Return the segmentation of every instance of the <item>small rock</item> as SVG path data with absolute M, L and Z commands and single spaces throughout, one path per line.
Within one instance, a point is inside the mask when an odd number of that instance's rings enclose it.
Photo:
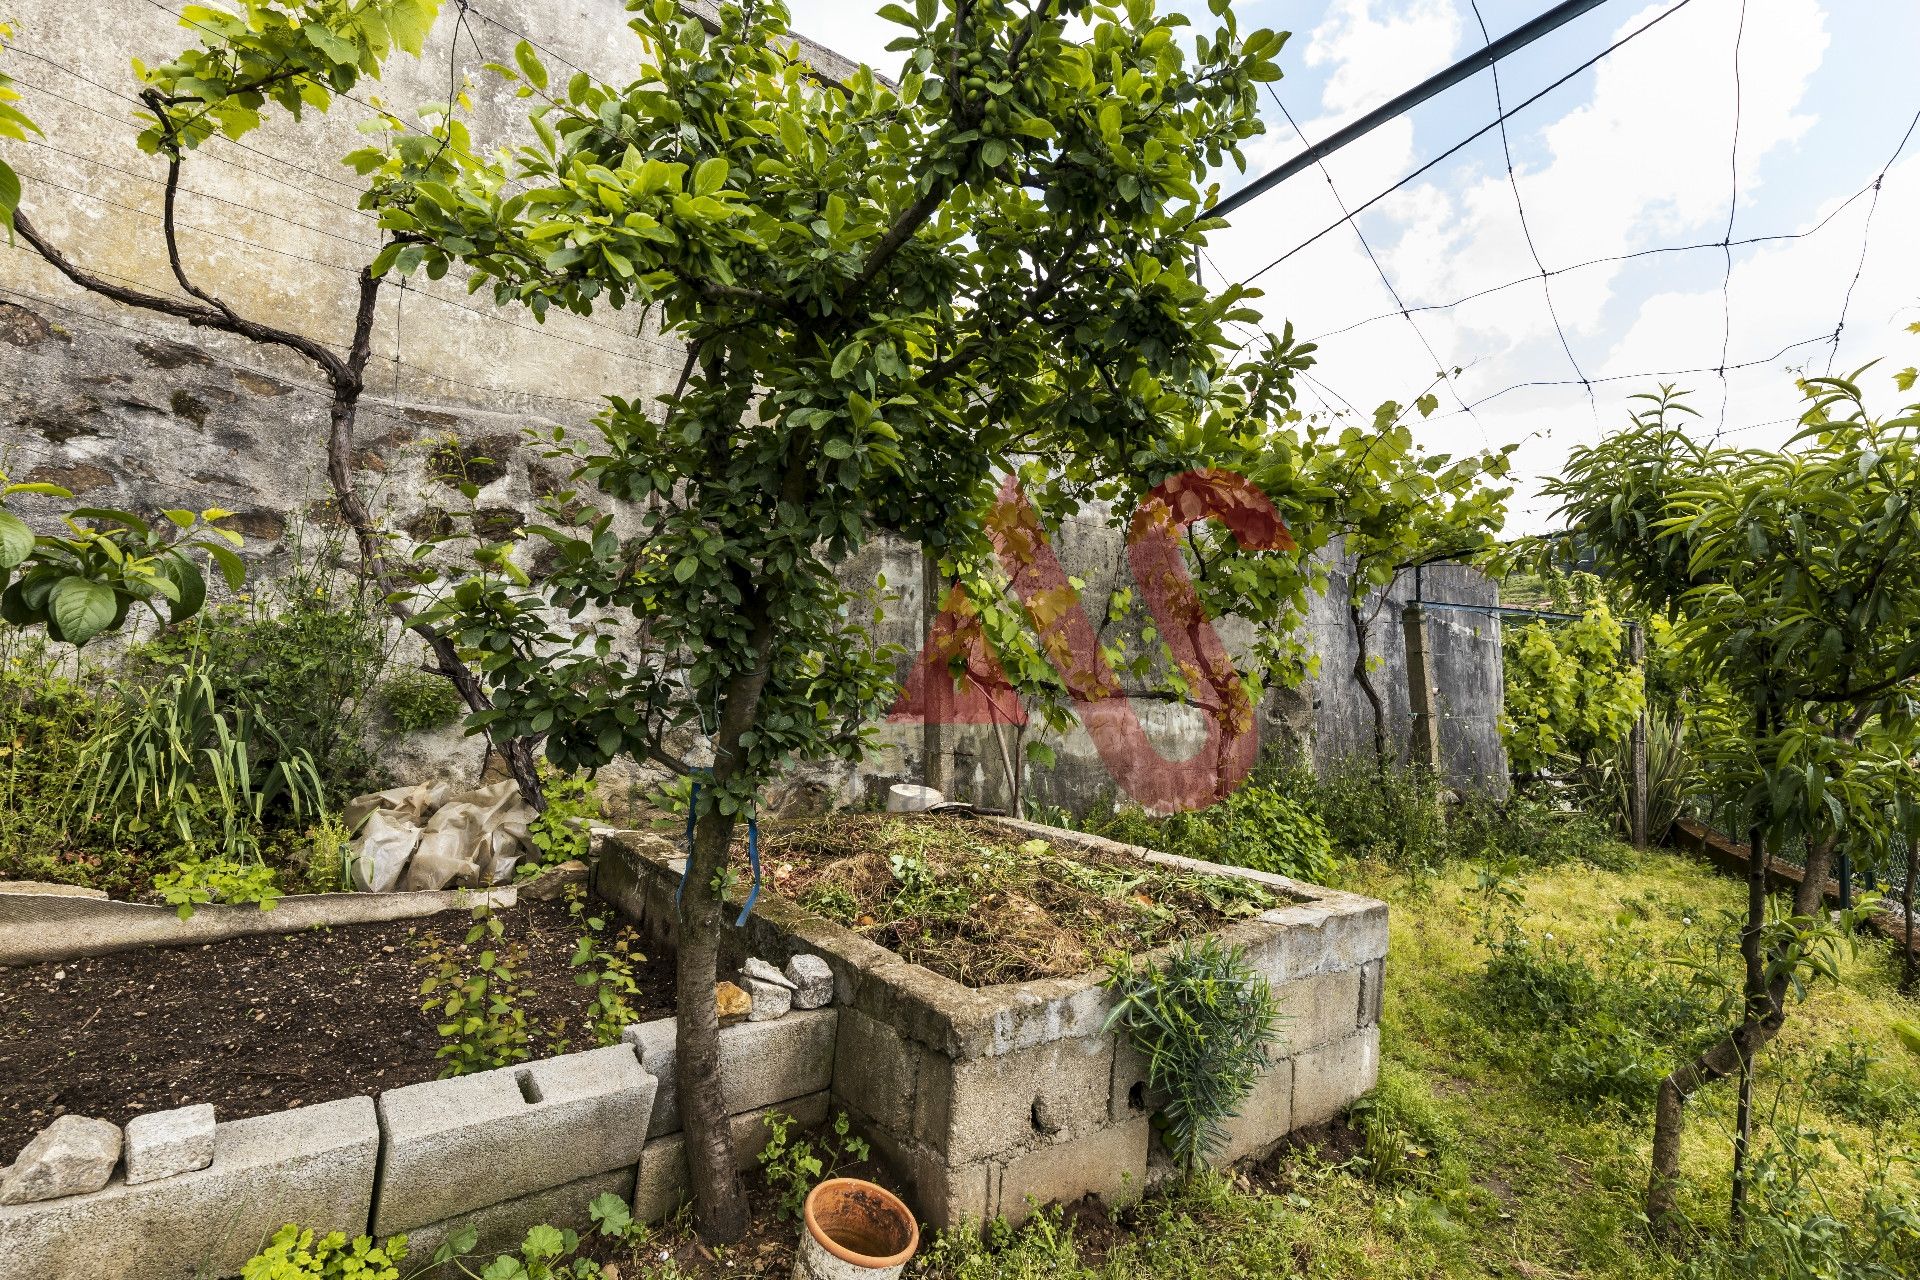
M 716 1002 L 718 1016 L 723 1022 L 731 1018 L 735 1019 L 752 1013 L 753 1003 L 752 998 L 745 990 L 731 982 L 723 981 L 716 986 Z
M 749 976 L 745 981 L 751 1002 L 749 1021 L 757 1022 L 776 1020 L 790 1011 L 794 993 L 784 982 L 778 983 L 768 982 Z
M 122 1144 L 121 1128 L 107 1121 L 69 1114 L 60 1116 L 40 1132 L 23 1148 L 0 1189 L 0 1204 L 23 1204 L 97 1191 L 107 1185 L 120 1156 Z
M 814 954 L 800 954 L 790 959 L 785 968 L 785 975 L 794 986 L 793 1005 L 801 1010 L 824 1007 L 833 1001 L 835 987 L 833 971 L 825 960 Z
M 171 1110 L 147 1113 L 133 1117 L 125 1127 L 127 1184 L 136 1184 L 204 1168 L 212 1163 L 215 1140 L 215 1111 L 212 1104 L 198 1104 Z
M 796 984 L 770 963 L 758 958 L 750 958 L 745 962 L 744 971 L 745 976 L 751 979 L 785 987 L 791 991 L 798 989 Z
M 537 877 L 519 887 L 519 892 L 529 899 L 542 901 L 561 898 L 569 886 L 586 884 L 588 869 L 586 863 L 577 859 L 572 859 L 548 868 Z

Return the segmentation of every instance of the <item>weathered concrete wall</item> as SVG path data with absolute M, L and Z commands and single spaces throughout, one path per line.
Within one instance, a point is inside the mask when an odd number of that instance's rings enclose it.
M 57 481 L 99 505 L 229 507 L 264 573 L 334 524 L 323 468 L 326 398 L 308 365 L 292 355 L 99 300 L 72 286 L 22 244 L 0 247 L 0 465 L 15 476 Z M 534 451 L 516 446 L 523 428 L 584 424 L 607 393 L 645 400 L 671 389 L 684 355 L 637 315 L 551 316 L 545 323 L 467 292 L 461 272 L 382 291 L 359 437 L 359 485 L 406 552 L 465 502 L 451 485 L 434 480 L 455 453 L 492 462 L 471 468 L 482 525 L 498 533 L 516 525 L 562 477 Z M 7 61 L 46 139 L 8 149 L 26 184 L 24 206 L 51 239 L 100 275 L 174 293 L 158 221 L 164 165 L 133 147 L 131 58 L 161 61 L 187 42 L 172 14 L 146 0 L 15 0 L 18 42 Z M 355 275 L 378 248 L 375 224 L 355 207 L 360 184 L 336 159 L 366 142 L 354 125 L 372 113 L 362 102 L 342 99 L 328 115 L 297 123 L 278 118 L 238 143 L 213 138 L 189 160 L 180 201 L 183 253 L 191 273 L 234 305 L 337 345 L 349 334 Z M 479 146 L 513 145 L 526 136 L 525 103 L 480 66 L 505 61 L 522 33 L 539 43 L 557 75 L 579 68 L 613 79 L 631 71 L 633 46 L 621 0 L 485 0 L 470 7 L 464 31 L 450 6 L 420 58 L 394 58 L 384 81 L 355 92 L 403 112 L 446 99 L 450 80 L 472 83 L 471 133 Z M 1318 600 L 1308 623 L 1322 674 L 1298 690 L 1273 690 L 1259 713 L 1264 740 L 1305 744 L 1322 764 L 1371 742 L 1365 707 L 1351 679 L 1351 636 L 1341 609 Z M 1444 752 L 1457 781 L 1502 785 L 1505 761 L 1492 728 L 1499 706 L 1498 632 L 1453 635 L 1464 614 L 1435 628 Z M 791 780 L 780 799 L 813 805 L 869 799 L 894 781 L 924 777 L 923 740 L 914 726 L 886 726 L 862 769 L 811 771 Z M 882 539 L 844 567 L 849 584 L 873 589 L 888 613 L 879 638 L 918 652 L 923 636 L 921 575 L 914 547 Z M 1007 803 L 1006 771 L 987 729 L 949 727 L 941 769 L 957 796 Z M 1092 516 L 1063 530 L 1058 549 L 1067 571 L 1087 578 L 1090 614 L 1125 577 L 1118 531 Z M 1033 799 L 1080 809 L 1110 783 L 1090 739 L 1076 731 L 1055 744 L 1058 766 L 1029 785 Z M 1373 629 L 1397 745 L 1405 747 L 1407 723 L 1398 605 L 1403 583 Z M 1137 702 L 1151 741 L 1171 760 L 1191 755 L 1205 736 L 1198 712 L 1162 701 Z M 391 763 L 408 781 L 425 772 L 471 777 L 482 759 L 475 746 L 441 735 Z M 1430 599 L 1490 599 L 1494 588 L 1474 574 L 1427 572 Z M 831 75 L 847 70 L 838 56 L 811 44 L 807 55 Z

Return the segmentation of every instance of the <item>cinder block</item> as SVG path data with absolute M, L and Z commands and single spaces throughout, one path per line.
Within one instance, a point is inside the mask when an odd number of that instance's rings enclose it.
M 1225 1122 L 1227 1141 L 1223 1149 L 1215 1155 L 1213 1162 L 1217 1167 L 1225 1167 L 1245 1158 L 1264 1156 L 1291 1131 L 1294 1082 L 1294 1062 L 1283 1058 L 1262 1075 L 1241 1105 L 1237 1116 Z
M 445 1239 L 469 1225 L 478 1231 L 477 1245 L 465 1260 L 477 1269 L 502 1253 L 517 1249 L 529 1228 L 542 1223 L 587 1234 L 593 1228 L 588 1208 L 599 1195 L 610 1193 L 630 1203 L 635 1185 L 635 1170 L 631 1165 L 463 1214 L 443 1222 L 407 1230 L 409 1267 L 428 1263 Z M 426 1271 L 425 1275 L 458 1276 L 461 1272 L 451 1266 Z M 410 1270 L 405 1273 L 412 1280 L 416 1273 Z
M 1288 1054 L 1347 1037 L 1356 1029 L 1362 986 L 1362 971 L 1355 969 L 1317 974 L 1275 986 L 1272 991 L 1282 1016 L 1280 1039 Z
M 988 1189 L 998 1175 L 990 1160 L 979 1160 L 966 1165 L 952 1166 L 937 1152 L 923 1144 L 876 1131 L 861 1130 L 870 1141 L 877 1157 L 902 1180 L 902 1196 L 922 1221 L 938 1229 L 951 1228 L 967 1221 L 978 1227 L 988 1219 Z
M 1010 1158 L 989 1160 L 994 1169 L 990 1182 L 988 1216 L 1003 1216 L 1016 1225 L 1030 1217 L 1033 1205 L 1075 1201 L 1091 1192 L 1112 1207 L 1135 1202 L 1145 1190 L 1151 1125 L 1145 1117 L 1067 1141 L 1039 1146 Z
M 1361 1000 L 1357 1023 L 1361 1027 L 1379 1024 L 1381 1018 L 1384 995 L 1384 968 L 1386 961 L 1384 957 L 1363 966 L 1362 977 Z
M 774 1022 L 744 1022 L 720 1029 L 721 1065 L 728 1109 L 737 1114 L 828 1089 L 833 1079 L 839 1009 L 796 1011 Z M 660 1081 L 646 1137 L 654 1139 L 678 1132 L 682 1126 L 679 1114 L 675 1025 L 671 1017 L 627 1027 L 622 1040 L 637 1047 L 644 1069 Z
M 1294 1082 L 1291 1125 L 1297 1129 L 1329 1121 L 1354 1101 L 1372 1089 L 1377 1082 L 1379 1065 L 1379 1028 L 1375 1024 L 1344 1038 L 1294 1056 Z
M 632 1203 L 634 1217 L 645 1222 L 659 1222 L 671 1216 L 689 1197 L 689 1177 L 685 1157 L 685 1134 L 677 1132 L 647 1141 L 639 1159 Z M 792 1117 L 803 1130 L 824 1125 L 829 1111 L 829 1095 L 824 1091 L 732 1117 L 731 1125 L 736 1164 L 742 1172 L 755 1168 L 771 1134 L 764 1123 L 768 1114 L 777 1113 Z
M 154 1182 L 129 1185 L 117 1178 L 99 1193 L 0 1209 L 0 1252 L 8 1275 L 116 1280 L 195 1280 L 196 1276 L 233 1276 L 275 1230 L 287 1222 L 358 1236 L 367 1232 L 380 1140 L 373 1100 L 357 1097 L 216 1125 L 214 1161 L 207 1167 Z
M 1113 1006 L 1113 997 L 1104 989 L 1104 974 L 1064 979 L 1038 980 L 1017 985 L 1012 1000 L 1003 1002 L 992 1015 L 990 1042 L 983 1047 L 986 1053 L 995 1055 L 1015 1052 L 1057 1040 L 1086 1038 L 1099 1035 Z M 959 1056 L 970 1057 L 976 1055 L 963 1051 Z
M 374 1223 L 375 1234 L 386 1236 L 636 1163 L 644 1142 L 658 1086 L 629 1045 L 624 1044 L 466 1076 L 398 1088 L 382 1095 L 377 1106 L 384 1142 Z
M 1065 1134 L 1080 1135 L 1108 1124 L 1114 1048 L 1112 1036 L 1084 1039 L 1058 1040 L 1019 1052 L 954 1062 L 944 1124 L 936 1114 L 929 1127 L 929 1141 L 953 1163 L 959 1164 Z
M 1386 904 L 1354 895 L 1328 893 L 1329 901 L 1275 909 L 1225 931 L 1222 940 L 1240 949 L 1246 961 L 1276 986 L 1319 973 L 1354 969 L 1386 955 L 1388 944 Z
M 916 1109 L 919 1104 L 921 1051 L 891 1028 L 864 1014 L 852 1009 L 842 1011 L 834 1057 L 833 1095 L 873 1127 L 903 1137 L 916 1133 Z M 951 1069 L 943 1057 L 934 1065 L 936 1075 Z

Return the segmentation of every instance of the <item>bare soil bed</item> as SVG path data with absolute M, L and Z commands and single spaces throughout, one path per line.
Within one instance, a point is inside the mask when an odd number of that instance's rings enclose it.
M 841 815 L 783 825 L 768 834 L 761 849 L 775 891 L 942 975 L 976 987 L 1088 973 L 1116 954 L 1137 954 L 1279 905 L 1282 899 L 1258 885 L 1235 877 L 1192 874 L 1154 866 L 1123 854 L 1099 852 L 1017 836 L 964 815 Z
M 242 938 L 196 947 L 152 949 L 0 970 L 0 1164 L 6 1163 L 46 1122 L 67 1111 L 123 1123 L 136 1113 L 210 1101 L 223 1121 L 435 1079 L 442 1071 L 435 1015 L 422 1010 L 423 954 L 436 947 L 461 948 L 472 921 L 466 912 L 450 911 L 430 918 Z M 584 928 L 559 902 L 524 902 L 499 914 L 506 931 L 500 942 L 474 944 L 469 953 L 521 944 L 526 948 L 521 1007 L 535 1025 L 535 1054 L 555 1053 L 563 1036 L 573 1050 L 593 1047 L 584 1014 L 593 992 L 576 984 L 568 961 Z M 673 1009 L 671 958 L 650 956 L 635 965 L 638 1018 L 660 1017 Z

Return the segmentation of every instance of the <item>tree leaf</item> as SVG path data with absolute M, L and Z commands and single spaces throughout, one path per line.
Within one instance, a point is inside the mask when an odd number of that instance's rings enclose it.
M 536 90 L 544 90 L 549 82 L 547 72 L 527 41 L 523 40 L 517 43 L 514 50 L 515 59 L 524 77 Z
M 0 569 L 11 569 L 23 562 L 34 548 L 34 535 L 24 521 L 4 510 L 0 510 Z
M 725 157 L 716 156 L 701 162 L 697 167 L 694 175 L 693 194 L 697 196 L 709 195 L 720 189 L 726 182 L 730 174 L 730 166 Z
M 113 623 L 118 608 L 114 591 L 104 584 L 76 576 L 68 576 L 56 584 L 49 598 L 49 616 L 57 625 L 63 639 L 79 647 Z

